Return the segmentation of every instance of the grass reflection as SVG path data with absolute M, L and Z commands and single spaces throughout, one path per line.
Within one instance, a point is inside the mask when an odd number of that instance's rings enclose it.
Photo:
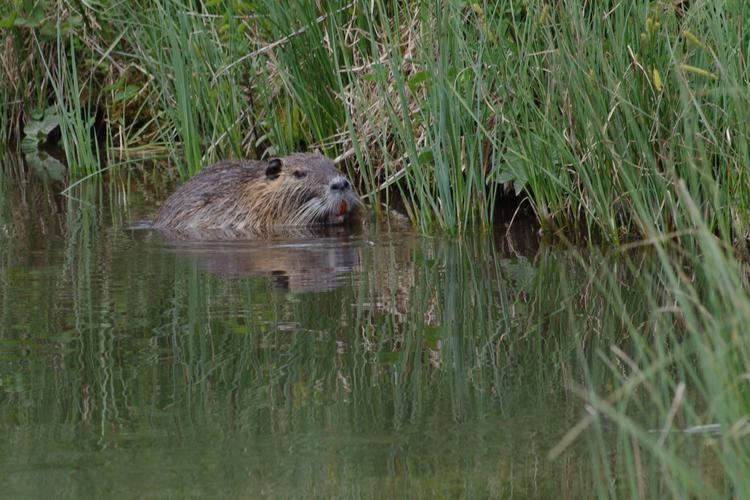
M 505 493 L 511 489 L 537 495 L 554 491 L 580 459 L 561 461 L 538 474 L 547 450 L 577 413 L 566 394 L 562 374 L 575 368 L 577 339 L 573 336 L 547 334 L 550 320 L 570 311 L 560 305 L 562 286 L 569 286 L 571 260 L 549 252 L 527 257 L 500 256 L 490 239 L 467 242 L 424 238 L 405 233 L 368 233 L 353 246 L 357 263 L 337 288 L 322 292 L 286 293 L 265 276 L 229 277 L 204 270 L 198 261 L 170 251 L 156 234 L 108 227 L 107 213 L 85 203 L 84 191 L 68 201 L 77 205 L 63 212 L 61 244 L 41 249 L 46 265 L 2 266 L 2 352 L 0 425 L 14 435 L 4 466 L 11 474 L 6 485 L 17 494 L 46 494 L 60 481 L 69 492 L 134 492 L 127 479 L 135 470 L 166 470 L 140 487 L 173 491 L 207 491 L 221 479 L 221 490 L 233 494 L 248 490 L 290 497 L 312 491 L 324 496 L 372 496 L 384 491 L 444 496 Z M 31 213 L 53 218 L 43 205 Z
M 95 183 L 64 199 L 47 196 L 43 183 L 19 191 L 11 174 L 2 191 L 0 270 L 0 427 L 11 438 L 0 446 L 3 490 L 14 496 L 143 495 L 156 491 L 171 494 L 294 497 L 464 496 L 587 497 L 596 483 L 602 496 L 722 493 L 726 478 L 739 484 L 746 456 L 739 440 L 745 392 L 735 375 L 744 371 L 747 347 L 740 333 L 747 307 L 742 297 L 729 293 L 743 274 L 741 268 L 711 268 L 708 262 L 724 262 L 707 239 L 617 252 L 510 245 L 484 237 L 453 240 L 371 228 L 363 234 L 331 237 L 309 251 L 325 257 L 325 245 L 345 245 L 345 259 L 329 259 L 337 274 L 332 286 L 288 292 L 269 271 L 289 272 L 278 245 L 271 254 L 252 253 L 263 273 L 222 273 L 192 255 L 176 251 L 156 233 L 125 229 L 107 210 L 86 201 L 101 195 Z M 686 435 L 678 430 L 715 421 L 733 430 L 725 435 Z M 304 262 L 306 246 L 290 241 L 296 259 Z

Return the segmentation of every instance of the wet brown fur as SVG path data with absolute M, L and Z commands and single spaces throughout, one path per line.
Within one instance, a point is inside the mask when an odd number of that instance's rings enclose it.
M 204 169 L 183 185 L 168 198 L 154 220 L 154 227 L 177 230 L 202 229 L 230 229 L 240 231 L 252 231 L 274 226 L 298 226 L 337 223 L 344 218 L 348 218 L 363 205 L 348 180 L 334 166 L 330 160 L 318 154 L 294 154 L 281 159 L 279 171 L 267 170 L 272 161 L 226 160 Z M 341 218 L 337 212 L 342 200 L 346 201 L 348 209 L 346 216 Z M 347 188 L 335 190 L 330 186 L 345 181 Z

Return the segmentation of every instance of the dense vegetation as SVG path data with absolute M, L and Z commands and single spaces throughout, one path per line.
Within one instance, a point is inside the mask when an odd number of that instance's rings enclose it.
M 746 445 L 750 348 L 746 330 L 750 315 L 746 265 L 738 257 L 750 232 L 750 182 L 746 168 L 750 152 L 750 71 L 750 3 L 741 0 L 620 2 L 505 0 L 470 2 L 309 0 L 86 2 L 55 2 L 16 1 L 1 9 L 0 24 L 7 34 L 2 59 L 0 138 L 25 140 L 28 151 L 50 135 L 65 147 L 69 183 L 137 165 L 145 158 L 164 158 L 163 166 L 185 179 L 218 157 L 263 156 L 316 147 L 343 161 L 375 208 L 399 198 L 415 225 L 457 233 L 492 225 L 497 200 L 510 192 L 523 196 L 545 227 L 575 229 L 574 234 L 601 238 L 612 243 L 643 239 L 617 250 L 626 253 L 638 245 L 651 247 L 659 262 L 635 285 L 640 309 L 622 299 L 624 286 L 617 274 L 590 270 L 591 282 L 608 302 L 609 322 L 590 327 L 634 342 L 629 354 L 615 347 L 599 356 L 616 380 L 608 394 L 582 389 L 595 414 L 615 422 L 621 433 L 616 472 L 603 436 L 598 452 L 604 477 L 614 477 L 634 494 L 720 495 L 748 496 L 750 456 Z M 720 424 L 721 433 L 706 440 L 711 470 L 703 476 L 693 474 L 694 442 L 672 431 L 678 425 Z M 644 449 L 657 462 L 661 476 L 644 480 Z M 599 422 L 592 415 L 570 436 Z M 587 327 L 571 320 L 571 333 Z M 664 432 L 648 433 L 661 421 Z
M 53 114 L 67 153 L 70 180 L 131 164 L 144 156 L 162 155 L 184 179 L 219 157 L 262 156 L 315 147 L 343 159 L 374 201 L 402 197 L 410 217 L 422 227 L 436 226 L 452 231 L 491 224 L 495 202 L 507 186 L 526 196 L 543 224 L 594 231 L 615 242 L 635 233 L 646 236 L 691 227 L 684 197 L 689 194 L 711 229 L 728 240 L 749 235 L 746 215 L 750 202 L 745 162 L 748 155 L 748 60 L 750 6 L 740 0 L 705 5 L 700 2 L 551 2 L 533 1 L 447 2 L 329 1 L 321 4 L 308 0 L 116 2 L 53 2 L 26 0 L 5 7 L 0 22 L 9 31 L 4 45 L 1 136 L 7 138 Z

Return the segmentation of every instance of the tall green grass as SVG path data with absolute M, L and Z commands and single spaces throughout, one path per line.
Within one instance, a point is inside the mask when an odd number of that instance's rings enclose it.
M 692 221 L 678 200 L 675 186 L 682 179 L 710 228 L 728 240 L 747 236 L 748 181 L 743 167 L 748 151 L 746 73 L 748 7 L 741 1 L 727 1 L 708 9 L 649 2 L 576 2 L 563 4 L 501 0 L 477 2 L 314 1 L 223 2 L 200 10 L 180 1 L 137 3 L 118 8 L 103 1 L 85 11 L 104 28 L 94 33 L 80 20 L 79 3 L 64 2 L 68 10 L 47 9 L 47 26 L 18 25 L 11 32 L 22 43 L 51 25 L 59 28 L 56 42 L 43 44 L 38 53 L 57 52 L 58 64 L 26 96 L 18 90 L 19 76 L 9 74 L 25 107 L 45 91 L 70 117 L 71 129 L 64 131 L 66 149 L 96 150 L 83 140 L 97 112 L 109 159 L 164 151 L 178 175 L 185 179 L 218 158 L 228 156 L 265 156 L 314 147 L 341 158 L 373 202 L 401 199 L 408 214 L 421 228 L 438 227 L 455 233 L 493 224 L 495 202 L 509 190 L 527 196 L 539 219 L 550 228 L 572 228 L 619 243 L 625 237 L 680 230 Z M 65 89 L 56 89 L 45 82 L 64 83 Z M 4 108 L 7 115 L 17 113 L 17 106 Z M 88 165 L 91 158 L 73 158 Z
M 623 284 L 610 275 L 596 283 L 620 321 L 623 334 L 632 340 L 633 350 L 614 349 L 598 353 L 613 378 L 612 390 L 582 392 L 593 412 L 582 421 L 583 428 L 599 429 L 588 435 L 603 474 L 600 491 L 608 496 L 656 497 L 661 496 L 723 498 L 728 494 L 744 497 L 750 487 L 746 473 L 750 452 L 746 442 L 748 407 L 746 372 L 750 360 L 745 326 L 750 318 L 750 301 L 747 294 L 747 266 L 734 259 L 730 248 L 718 241 L 703 220 L 697 205 L 683 186 L 679 193 L 697 228 L 695 247 L 689 248 L 669 240 L 653 242 L 658 265 L 647 272 L 636 270 L 640 278 L 628 287 L 630 292 L 641 294 L 648 316 L 639 321 L 624 303 Z M 618 439 L 617 453 L 607 443 L 614 433 Z M 658 467 L 660 474 L 646 473 L 651 467 Z

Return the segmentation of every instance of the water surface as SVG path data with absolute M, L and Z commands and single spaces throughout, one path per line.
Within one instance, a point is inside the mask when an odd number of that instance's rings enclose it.
M 591 492 L 591 470 L 585 447 L 577 445 L 553 462 L 546 453 L 582 415 L 582 404 L 566 387 L 579 368 L 579 340 L 566 326 L 577 281 L 576 266 L 563 252 L 548 250 L 520 223 L 511 231 L 458 240 L 375 224 L 361 231 L 338 230 L 243 241 L 173 241 L 136 223 L 151 213 L 156 196 L 131 187 L 90 186 L 60 198 L 60 186 L 34 178 L 16 165 L 5 165 L 0 190 L 0 430 L 0 491 L 4 497 L 163 497 L 382 498 L 390 497 L 469 498 L 577 498 Z

